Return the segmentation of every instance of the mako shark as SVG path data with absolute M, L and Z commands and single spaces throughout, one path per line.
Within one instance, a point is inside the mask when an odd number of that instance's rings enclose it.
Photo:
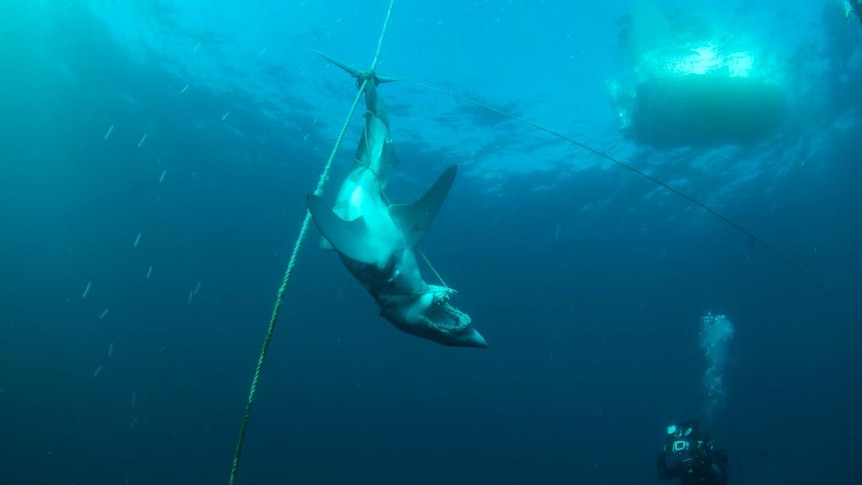
M 323 235 L 322 247 L 336 250 L 348 270 L 369 292 L 380 308 L 380 315 L 404 332 L 448 346 L 487 348 L 486 340 L 472 326 L 470 316 L 448 303 L 456 291 L 448 287 L 428 284 L 422 277 L 416 256 L 418 244 L 436 216 L 455 178 L 457 167 L 452 166 L 445 170 L 427 192 L 412 204 L 400 205 L 390 204 L 384 193 L 391 171 L 398 163 L 391 138 L 385 104 L 377 93 L 378 83 L 390 81 L 373 73 L 364 73 L 326 58 L 355 77 L 360 88 L 365 80 L 364 94 L 366 105 L 365 127 L 350 172 L 340 187 L 333 209 L 315 195 L 307 195 L 308 208 L 315 224 Z

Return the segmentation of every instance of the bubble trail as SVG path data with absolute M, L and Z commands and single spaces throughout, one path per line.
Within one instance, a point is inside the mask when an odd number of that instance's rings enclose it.
M 718 412 L 722 411 L 725 407 L 726 395 L 725 378 L 725 368 L 727 363 L 729 346 L 734 334 L 734 326 L 725 315 L 714 315 L 710 313 L 701 318 L 700 347 L 703 352 L 707 364 L 707 368 L 702 379 L 706 399 L 703 405 L 706 425 L 710 423 Z

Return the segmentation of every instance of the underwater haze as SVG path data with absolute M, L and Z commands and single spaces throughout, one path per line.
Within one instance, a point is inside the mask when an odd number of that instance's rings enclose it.
M 862 23 L 837 0 L 643 1 L 592 2 L 509 0 L 411 2 L 396 0 L 376 71 L 403 80 L 380 84 L 398 160 L 386 193 L 394 203 L 416 200 L 448 165 L 459 165 L 457 181 L 420 247 L 442 280 L 459 292 L 452 300 L 490 344 L 488 349 L 447 347 L 397 331 L 333 252 L 323 251 L 313 224 L 291 277 L 251 414 L 236 484 L 653 484 L 667 425 L 696 418 L 731 456 L 728 484 L 861 484 L 857 445 L 862 441 L 862 301 Z M 362 71 L 371 66 L 389 1 L 19 0 L 0 5 L 0 484 L 184 485 L 228 483 L 246 398 L 276 295 L 306 212 L 306 205 L 357 93 L 355 79 L 317 55 L 318 51 Z M 363 101 L 336 154 L 323 199 L 331 203 L 352 162 L 363 127 Z M 561 134 L 576 144 L 469 101 L 473 100 Z M 655 182 L 657 178 L 709 207 L 713 213 Z M 423 262 L 425 281 L 442 284 Z M 710 88 L 684 82 L 705 75 Z

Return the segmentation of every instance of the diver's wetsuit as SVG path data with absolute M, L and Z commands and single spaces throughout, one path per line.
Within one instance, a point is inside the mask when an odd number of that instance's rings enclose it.
M 682 485 L 727 485 L 727 477 L 728 457 L 723 451 L 712 451 L 702 459 L 688 462 L 674 459 L 673 455 L 663 451 L 659 456 L 657 463 L 658 479 L 663 480 L 672 480 L 679 479 Z

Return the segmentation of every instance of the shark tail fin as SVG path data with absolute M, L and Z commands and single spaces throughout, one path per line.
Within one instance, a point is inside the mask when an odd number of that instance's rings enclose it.
M 435 218 L 448 194 L 457 172 L 457 166 L 453 165 L 446 169 L 424 195 L 412 204 L 392 205 L 389 208 L 390 215 L 402 231 L 406 239 L 408 247 L 416 247 Z
M 328 61 L 347 72 L 353 77 L 360 80 L 363 76 L 367 76 L 369 73 L 362 72 L 343 63 L 335 60 L 320 52 L 314 51 L 319 55 Z M 379 83 L 391 82 L 398 81 L 398 78 L 378 75 L 374 74 Z

